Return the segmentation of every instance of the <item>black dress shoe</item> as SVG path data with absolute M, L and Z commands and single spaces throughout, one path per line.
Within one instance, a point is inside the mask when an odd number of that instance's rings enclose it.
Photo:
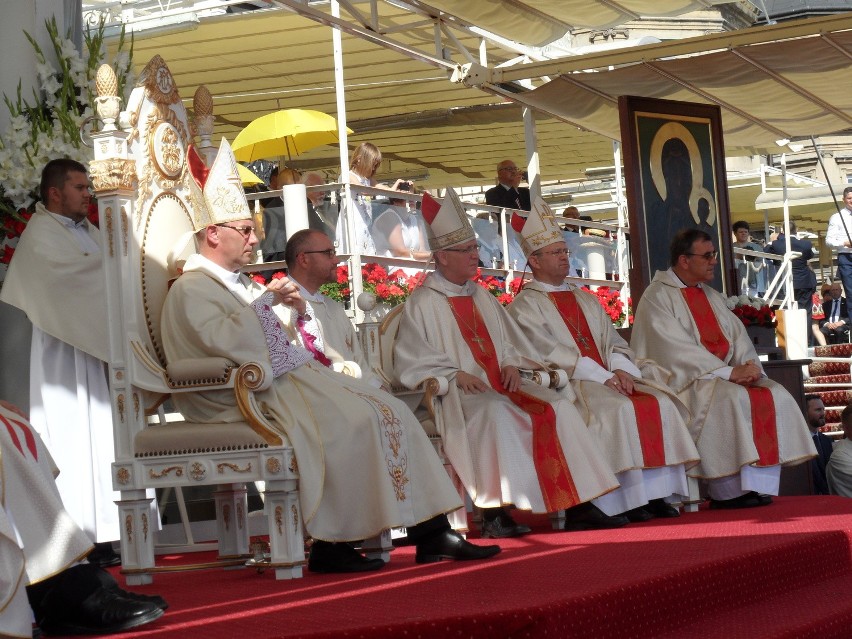
M 650 500 L 644 509 L 650 513 L 655 517 L 664 518 L 675 518 L 680 516 L 680 512 L 677 508 L 666 502 L 661 498 Z
M 736 498 L 725 500 L 718 500 L 710 499 L 710 509 L 739 509 L 756 507 L 768 505 L 772 503 L 772 498 L 767 495 L 761 495 L 753 491 L 750 491 Z
M 372 571 L 382 568 L 385 562 L 381 558 L 370 559 L 360 554 L 347 543 L 333 543 L 316 540 L 311 547 L 308 564 L 309 571 L 321 573 L 354 573 Z
M 111 590 L 100 588 L 84 600 L 79 606 L 48 609 L 44 618 L 39 621 L 39 626 L 46 635 L 108 634 L 124 631 L 154 621 L 165 613 L 153 603 L 130 600 Z
M 94 547 L 87 557 L 88 562 L 101 568 L 105 568 L 120 565 L 121 561 L 120 555 L 115 552 L 111 543 L 107 542 L 95 543 Z
M 508 538 L 520 536 L 531 532 L 531 528 L 527 526 L 518 524 L 508 515 L 502 515 L 490 520 L 484 521 L 482 525 L 481 534 L 481 538 Z
M 624 512 L 623 515 L 632 523 L 640 523 L 654 518 L 654 515 L 644 507 L 638 507 Z
M 165 611 L 169 606 L 165 599 L 163 597 L 156 595 L 148 595 L 127 591 L 120 588 L 116 585 L 112 590 L 124 598 L 136 601 L 152 603 L 162 610 Z
M 499 553 L 502 549 L 497 545 L 479 546 L 466 541 L 459 533 L 450 529 L 430 536 L 416 545 L 416 563 L 434 563 L 443 559 L 460 560 L 472 560 L 489 558 Z
M 593 504 L 587 502 L 566 510 L 565 513 L 566 521 L 564 526 L 564 530 L 569 531 L 575 531 L 619 528 L 628 524 L 630 519 L 622 515 L 609 516 L 605 514 Z

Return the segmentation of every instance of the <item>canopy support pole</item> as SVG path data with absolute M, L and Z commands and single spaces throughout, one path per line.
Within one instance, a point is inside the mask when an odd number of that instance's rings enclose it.
M 627 206 L 624 193 L 624 187 L 622 165 L 621 142 L 613 139 L 612 143 L 615 173 L 615 194 L 618 218 L 618 228 L 616 236 L 617 275 L 624 280 L 624 284 L 620 289 L 620 298 L 625 309 L 629 308 L 628 301 L 630 298 L 628 267 L 627 243 L 624 229 L 628 227 L 627 216 Z M 626 316 L 629 322 L 629 311 Z M 629 323 L 624 324 L 629 327 Z
M 349 273 L 352 305 L 356 324 L 364 321 L 364 312 L 354 303 L 363 289 L 361 266 L 361 256 L 358 248 L 355 244 L 354 205 L 349 180 L 349 162 L 348 141 L 343 64 L 342 37 L 340 29 L 332 27 L 332 33 L 337 114 L 341 182 L 343 183 L 341 207 L 341 216 L 338 220 L 338 224 L 345 223 L 345 236 L 347 240 L 347 250 L 351 252 Z M 340 19 L 340 8 L 338 0 L 331 0 L 331 15 L 336 19 Z

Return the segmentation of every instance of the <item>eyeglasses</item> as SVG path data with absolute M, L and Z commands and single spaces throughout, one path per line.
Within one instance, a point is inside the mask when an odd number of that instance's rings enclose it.
M 688 256 L 693 256 L 700 257 L 706 260 L 706 261 L 710 261 L 718 257 L 718 251 L 711 251 L 703 254 L 689 253 L 684 254 Z
M 442 250 L 448 252 L 461 253 L 470 255 L 479 253 L 480 246 L 478 243 L 474 245 L 467 248 L 448 248 Z
M 337 253 L 335 248 L 331 248 L 329 249 L 319 250 L 303 251 L 302 254 L 323 254 L 330 258 L 336 257 Z
M 228 228 L 236 231 L 243 235 L 244 238 L 247 239 L 255 232 L 255 228 L 252 226 L 230 226 L 224 223 L 220 223 L 215 225 L 215 226 L 224 228 Z
M 558 256 L 569 256 L 571 251 L 566 248 L 562 248 L 549 251 L 538 251 L 531 254 L 531 256 L 551 255 Z

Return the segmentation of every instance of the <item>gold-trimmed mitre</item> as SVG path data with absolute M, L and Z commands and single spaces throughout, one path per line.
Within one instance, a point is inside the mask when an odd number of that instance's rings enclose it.
M 426 224 L 427 236 L 430 250 L 435 251 L 442 250 L 475 239 L 475 233 L 461 202 L 453 189 L 449 187 L 441 204 L 427 193 L 424 193 L 421 209 Z
M 553 212 L 546 202 L 540 197 L 536 197 L 532 204 L 531 210 L 523 224 L 516 224 L 516 220 L 512 219 L 512 226 L 518 232 L 521 246 L 526 257 L 545 246 L 564 240 L 564 236 L 562 230 L 556 221 Z
M 191 203 L 193 208 L 193 220 L 195 231 L 200 230 L 210 225 L 252 218 L 252 214 L 245 196 L 233 151 L 227 140 L 223 137 L 217 156 L 208 169 L 203 160 L 191 144 L 186 155 L 191 179 L 189 181 Z

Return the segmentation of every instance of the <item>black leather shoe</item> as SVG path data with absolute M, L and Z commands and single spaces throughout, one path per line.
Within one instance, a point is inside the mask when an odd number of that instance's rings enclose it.
M 654 518 L 654 515 L 644 507 L 638 507 L 622 513 L 632 523 L 640 523 Z
M 381 558 L 370 559 L 362 555 L 349 545 L 345 543 L 332 543 L 321 541 L 315 541 L 311 548 L 308 563 L 309 571 L 321 573 L 354 573 L 378 570 L 384 566 L 384 562 Z
M 506 515 L 501 515 L 491 520 L 483 522 L 481 532 L 481 538 L 508 538 L 515 537 L 527 534 L 531 532 L 531 528 L 527 526 L 518 524 L 510 517 Z
M 655 517 L 664 518 L 675 518 L 680 516 L 680 512 L 677 508 L 666 502 L 661 498 L 650 500 L 644 509 L 650 513 Z
M 443 559 L 460 560 L 472 560 L 489 558 L 499 553 L 502 549 L 497 545 L 479 546 L 466 541 L 460 534 L 453 530 L 447 530 L 428 537 L 416 545 L 416 563 L 434 563 Z
M 750 491 L 736 498 L 725 500 L 718 500 L 710 499 L 710 509 L 739 509 L 756 507 L 768 505 L 772 503 L 772 498 L 767 495 L 761 495 L 753 491 Z
M 49 609 L 44 618 L 39 621 L 39 626 L 46 635 L 108 634 L 124 631 L 154 621 L 165 613 L 153 603 L 130 600 L 111 590 L 100 588 L 83 601 L 79 606 Z
M 566 521 L 564 526 L 564 530 L 569 531 L 575 531 L 605 529 L 611 529 L 623 527 L 629 523 L 629 519 L 622 515 L 608 516 L 605 514 L 593 504 L 587 502 L 566 510 L 565 513 Z
M 127 591 L 120 588 L 116 585 L 112 590 L 124 598 L 136 601 L 152 603 L 162 610 L 165 611 L 169 606 L 165 599 L 163 597 L 156 595 L 148 595 Z
M 101 568 L 105 568 L 120 565 L 121 561 L 120 555 L 115 552 L 111 543 L 107 542 L 95 543 L 94 547 L 87 557 L 88 562 Z

